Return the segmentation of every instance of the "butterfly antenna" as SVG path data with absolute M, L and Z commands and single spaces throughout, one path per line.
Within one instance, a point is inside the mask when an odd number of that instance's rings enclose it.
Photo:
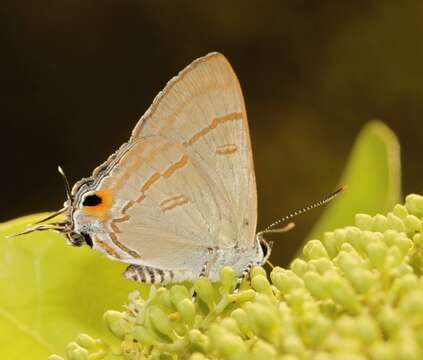
M 67 178 L 65 173 L 61 166 L 59 164 L 58 169 L 58 171 L 62 177 L 64 182 L 66 194 L 69 201 L 71 204 L 72 198 L 71 189 Z
M 284 232 L 288 231 L 294 227 L 294 223 L 290 223 L 280 229 L 272 229 L 272 228 L 293 218 L 310 210 L 314 209 L 323 205 L 329 202 L 339 195 L 339 194 L 347 189 L 348 186 L 344 185 L 338 189 L 325 198 L 317 202 L 295 211 L 292 213 L 274 222 L 268 226 L 262 231 L 259 232 L 260 235 L 267 233 L 280 232 Z

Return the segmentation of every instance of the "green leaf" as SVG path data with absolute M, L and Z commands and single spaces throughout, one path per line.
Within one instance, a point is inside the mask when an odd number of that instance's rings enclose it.
M 379 213 L 384 213 L 391 209 L 395 203 L 399 202 L 401 195 L 401 175 L 400 146 L 397 138 L 393 131 L 380 121 L 372 121 L 365 125 L 359 134 L 353 148 L 347 165 L 341 178 L 341 184 L 347 184 L 348 190 L 330 203 L 322 216 L 311 232 L 309 238 L 319 238 L 324 232 L 353 223 L 355 213 L 366 213 L 372 215 Z
M 86 332 L 109 341 L 110 336 L 102 320 L 103 313 L 108 309 L 120 309 L 127 299 L 128 293 L 134 290 L 147 291 L 146 288 L 126 280 L 120 275 L 127 265 L 107 259 L 101 254 L 86 247 L 76 248 L 67 245 L 63 236 L 52 231 L 37 232 L 9 239 L 5 236 L 21 231 L 29 224 L 41 219 L 45 214 L 26 217 L 0 225 L 0 359 L 16 360 L 27 359 L 45 359 L 52 353 L 62 353 L 67 343 L 81 332 Z

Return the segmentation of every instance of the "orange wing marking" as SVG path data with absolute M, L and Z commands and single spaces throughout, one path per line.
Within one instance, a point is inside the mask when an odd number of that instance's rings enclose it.
M 142 194 L 143 193 L 147 191 L 160 177 L 160 173 L 156 172 L 145 182 L 141 189 Z
M 116 234 L 122 233 L 121 232 L 121 231 L 116 224 L 117 223 L 128 221 L 131 217 L 129 215 L 125 215 L 120 218 L 119 218 L 112 220 L 111 225 L 112 230 L 115 232 L 109 233 L 109 235 L 113 243 L 122 250 L 130 255 L 135 258 L 140 258 L 141 256 L 135 251 L 127 247 L 119 241 Z
M 210 125 L 204 128 L 192 136 L 188 141 L 184 142 L 183 146 L 190 146 L 192 145 L 212 130 L 214 129 L 221 124 L 222 124 L 228 121 L 242 120 L 243 116 L 243 114 L 239 112 L 234 112 L 223 116 L 214 118 L 210 124 Z
M 221 155 L 233 154 L 234 153 L 238 150 L 237 146 L 234 144 L 225 144 L 227 145 L 222 145 L 217 147 L 216 150 L 216 154 Z
M 163 174 L 164 177 L 169 178 L 174 172 L 183 167 L 188 163 L 188 157 L 185 155 L 183 155 L 180 160 L 175 163 L 172 164 Z
M 172 197 L 162 202 L 160 205 L 163 212 L 170 210 L 178 206 L 188 203 L 188 199 L 183 195 L 179 195 Z
M 97 239 L 96 242 L 99 246 L 105 250 L 108 254 L 118 259 L 120 259 L 120 257 L 118 253 L 111 247 L 104 242 L 100 240 Z

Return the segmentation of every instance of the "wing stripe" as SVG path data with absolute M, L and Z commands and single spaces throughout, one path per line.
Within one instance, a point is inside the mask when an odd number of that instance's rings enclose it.
M 212 130 L 216 128 L 219 125 L 224 123 L 228 121 L 240 120 L 244 119 L 242 113 L 237 112 L 233 112 L 223 116 L 214 118 L 210 124 L 210 125 L 204 128 L 198 132 L 187 141 L 182 144 L 185 146 L 190 146 L 192 145 Z
M 125 214 L 125 215 L 119 218 L 115 219 L 112 220 L 110 226 L 114 232 L 110 233 L 109 234 L 111 240 L 115 245 L 128 254 L 134 257 L 135 258 L 139 258 L 141 257 L 138 252 L 129 248 L 123 244 L 119 241 L 116 234 L 122 233 L 116 224 L 117 223 L 124 222 L 129 220 L 130 219 L 129 215 Z
M 164 177 L 169 178 L 174 172 L 188 164 L 188 157 L 185 155 L 183 155 L 180 160 L 175 163 L 172 164 L 163 174 Z
M 163 212 L 170 210 L 178 206 L 184 205 L 184 204 L 188 203 L 188 199 L 183 195 L 179 195 L 174 197 L 173 197 L 166 200 L 161 203 L 160 205 Z
M 118 253 L 110 246 L 104 242 L 98 239 L 97 238 L 96 242 L 99 246 L 105 250 L 108 254 L 118 259 L 120 259 L 120 257 Z
M 227 145 L 222 145 L 217 147 L 216 150 L 216 154 L 221 155 L 233 154 L 234 153 L 238 150 L 237 146 L 234 144 L 225 144 Z

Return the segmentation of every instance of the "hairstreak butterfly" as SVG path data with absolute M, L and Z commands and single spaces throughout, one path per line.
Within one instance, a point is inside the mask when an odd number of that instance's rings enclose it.
M 70 244 L 77 246 L 87 245 L 106 254 L 109 258 L 130 264 L 123 275 L 130 280 L 149 283 L 171 283 L 207 276 L 213 281 L 218 279 L 219 270 L 228 264 L 240 276 L 247 273 L 252 266 L 265 264 L 271 252 L 271 244 L 263 238 L 263 232 L 256 234 L 257 214 L 257 198 L 254 168 L 246 111 L 240 84 L 231 66 L 225 57 L 218 53 L 211 53 L 194 61 L 168 83 L 136 125 L 128 142 L 124 144 L 102 164 L 94 170 L 92 175 L 79 181 L 70 189 L 63 171 L 59 168 L 65 179 L 68 197 L 63 208 L 42 221 L 45 221 L 63 213 L 67 215 L 63 221 L 35 226 L 21 234 L 41 230 L 55 230 L 64 233 Z M 335 193 L 313 207 L 332 199 Z

